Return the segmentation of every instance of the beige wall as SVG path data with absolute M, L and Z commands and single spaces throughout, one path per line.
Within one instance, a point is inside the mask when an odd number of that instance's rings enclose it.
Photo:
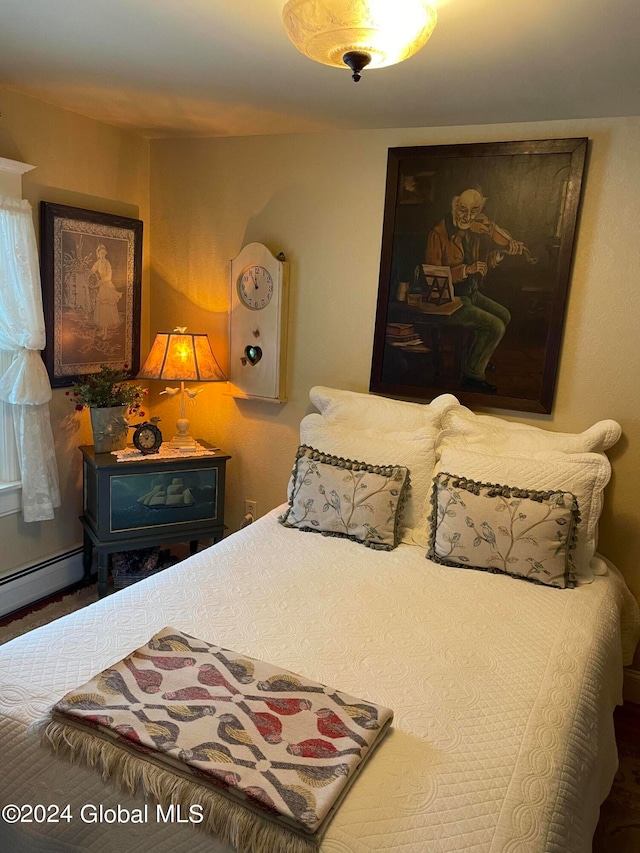
M 222 386 L 208 386 L 189 413 L 198 435 L 220 443 L 233 457 L 229 465 L 227 516 L 232 530 L 238 527 L 244 499 L 256 499 L 260 515 L 284 500 L 301 418 L 310 409 L 307 390 L 316 383 L 363 391 L 368 389 L 379 268 L 387 151 L 392 146 L 583 136 L 592 140 L 553 415 L 521 418 L 552 429 L 578 431 L 605 417 L 621 422 L 625 436 L 611 454 L 614 469 L 601 526 L 600 549 L 618 564 L 640 598 L 640 506 L 637 499 L 640 476 L 639 320 L 640 214 L 637 153 L 640 148 L 640 120 L 635 118 L 432 129 L 399 129 L 293 136 L 198 140 L 157 140 L 152 143 L 151 211 L 153 256 L 151 272 L 151 332 L 181 323 L 209 333 L 224 362 L 227 344 L 228 264 L 246 242 L 256 240 L 286 254 L 291 263 L 291 291 L 288 387 L 290 401 L 282 406 L 235 400 L 225 395 Z M 164 424 L 176 418 L 177 403 L 162 403 Z
M 149 142 L 144 139 L 4 89 L 0 89 L 0 156 L 29 163 L 38 167 L 26 175 L 23 181 L 23 195 L 32 204 L 35 226 L 38 233 L 39 202 L 43 200 L 143 219 L 147 227 L 149 190 Z M 88 414 L 71 415 L 72 407 L 62 389 L 55 389 L 50 407 L 60 476 L 62 504 L 53 521 L 25 524 L 20 513 L 0 519 L 0 576 L 78 546 L 82 540 L 82 531 L 78 520 L 81 510 L 81 476 L 79 444 L 91 442 Z M 148 239 L 146 239 L 143 279 L 143 340 L 147 345 L 148 313 Z

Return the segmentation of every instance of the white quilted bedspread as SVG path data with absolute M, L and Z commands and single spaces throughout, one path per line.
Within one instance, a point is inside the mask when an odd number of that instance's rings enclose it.
M 370 550 L 352 542 L 281 528 L 274 513 L 167 571 L 0 647 L 0 799 L 3 803 L 72 803 L 72 823 L 12 826 L 0 822 L 0 851 L 63 853 L 226 853 L 230 850 L 187 824 L 85 825 L 77 815 L 82 804 L 134 807 L 140 803 L 105 786 L 96 771 L 64 764 L 50 756 L 26 730 L 66 692 L 118 660 L 167 624 L 212 642 L 273 663 L 395 710 L 394 728 L 369 763 L 337 813 L 322 844 L 320 853 L 420 853 L 445 851 L 547 853 L 589 852 L 599 802 L 605 797 L 617 767 L 611 713 L 621 696 L 623 654 L 629 654 L 638 634 L 638 609 L 615 568 L 576 590 L 556 590 L 490 574 L 441 567 L 427 561 L 421 548 L 405 545 L 390 553 Z

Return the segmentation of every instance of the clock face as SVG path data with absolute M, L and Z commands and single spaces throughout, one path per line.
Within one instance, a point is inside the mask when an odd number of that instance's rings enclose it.
M 153 453 L 157 453 L 162 443 L 162 435 L 160 431 L 154 424 L 144 423 L 139 426 L 135 431 L 133 437 L 134 446 L 144 454 Z
M 138 439 L 139 443 L 143 448 L 148 449 L 154 446 L 156 438 L 152 431 L 148 429 L 145 429 L 139 434 Z
M 264 267 L 257 265 L 249 267 L 243 271 L 238 280 L 238 295 L 241 301 L 244 305 L 252 310 L 259 310 L 265 308 L 271 300 L 274 292 L 274 286 L 272 278 L 269 272 Z

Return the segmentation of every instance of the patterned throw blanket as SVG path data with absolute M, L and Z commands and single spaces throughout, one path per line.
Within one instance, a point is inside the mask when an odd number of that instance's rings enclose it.
M 132 795 L 140 786 L 164 808 L 177 803 L 187 814 L 194 805 L 200 805 L 204 819 L 201 826 L 244 853 L 307 853 L 315 850 L 334 812 L 362 766 L 389 727 L 393 715 L 390 710 L 350 696 L 274 666 L 191 637 L 167 626 L 132 654 L 71 692 L 53 707 L 43 739 L 60 756 L 100 768 L 107 778 Z

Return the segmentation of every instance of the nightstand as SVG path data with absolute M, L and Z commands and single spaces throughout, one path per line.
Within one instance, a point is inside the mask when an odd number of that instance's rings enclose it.
M 80 446 L 83 457 L 83 514 L 80 518 L 84 531 L 84 546 L 83 561 L 85 582 L 90 583 L 93 547 L 98 552 L 98 596 L 103 597 L 107 591 L 110 557 L 112 553 L 178 542 L 189 542 L 191 553 L 195 553 L 199 539 L 221 540 L 224 532 L 224 502 L 226 462 L 230 457 L 217 450 L 215 455 L 166 458 L 153 455 L 120 462 L 110 453 L 96 453 L 93 446 Z M 211 449 L 205 441 L 198 441 L 204 448 Z

